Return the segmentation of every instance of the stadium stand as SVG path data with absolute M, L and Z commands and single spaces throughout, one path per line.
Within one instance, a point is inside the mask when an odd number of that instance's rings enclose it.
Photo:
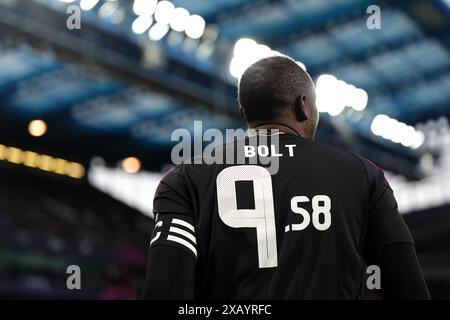
M 107 299 L 135 299 L 139 295 L 145 271 L 148 234 L 152 228 L 152 220 L 147 217 L 88 185 L 85 181 L 72 181 L 68 178 L 56 177 L 43 173 L 27 172 L 27 170 L 2 166 L 0 170 L 2 178 L 0 182 L 0 261 L 0 298 L 84 298 Z M 66 285 L 66 270 L 69 265 L 78 265 L 81 269 L 81 283 L 83 290 L 68 291 Z

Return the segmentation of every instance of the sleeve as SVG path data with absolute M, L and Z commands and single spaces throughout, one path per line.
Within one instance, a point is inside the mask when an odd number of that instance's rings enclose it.
M 167 173 L 161 181 L 154 198 L 155 227 L 151 238 L 146 278 L 142 298 L 147 299 L 193 299 L 195 287 L 195 271 L 197 256 L 197 250 L 196 231 L 188 189 L 181 169 L 177 167 Z
M 365 159 L 369 182 L 368 199 L 369 210 L 365 242 L 363 252 L 366 263 L 378 265 L 381 271 L 381 291 L 384 299 L 429 299 L 429 294 L 423 274 L 415 251 L 413 239 L 406 224 L 400 214 L 397 205 L 393 192 L 382 171 L 376 165 Z
M 394 243 L 379 248 L 371 253 L 372 258 L 381 271 L 381 292 L 384 299 L 389 300 L 429 300 L 430 296 L 415 250 L 414 245 L 410 243 Z

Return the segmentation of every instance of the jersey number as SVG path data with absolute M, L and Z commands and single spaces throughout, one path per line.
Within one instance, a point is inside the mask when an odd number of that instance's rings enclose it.
M 265 168 L 259 166 L 249 165 L 237 166 L 229 167 L 220 172 L 217 178 L 218 211 L 221 219 L 225 224 L 233 228 L 255 228 L 257 237 L 258 254 L 259 268 L 270 268 L 277 267 L 277 245 L 273 195 L 271 175 Z M 318 230 L 323 231 L 329 228 L 331 224 L 331 201 L 329 197 L 325 195 L 318 195 L 312 198 L 313 211 L 312 216 L 313 226 Z M 237 198 L 235 184 L 238 181 L 253 181 L 254 195 L 254 209 L 237 209 Z M 304 229 L 311 223 L 311 217 L 306 210 L 298 206 L 298 203 L 310 201 L 306 196 L 297 196 L 292 198 L 291 203 L 292 212 L 302 215 L 303 219 L 303 223 L 289 225 L 285 227 L 285 231 L 299 231 Z M 323 216 L 323 222 L 320 222 L 320 216 Z
M 328 196 L 324 195 L 317 195 L 312 198 L 312 223 L 315 228 L 320 231 L 325 231 L 330 227 L 331 223 L 331 200 Z M 303 219 L 302 223 L 289 225 L 285 226 L 285 232 L 289 232 L 292 227 L 292 231 L 300 231 L 305 229 L 309 225 L 311 221 L 311 217 L 309 213 L 306 209 L 300 207 L 299 203 L 309 202 L 309 198 L 305 196 L 296 196 L 291 199 L 291 210 L 295 213 L 301 215 Z M 323 222 L 319 221 L 321 216 L 323 216 Z

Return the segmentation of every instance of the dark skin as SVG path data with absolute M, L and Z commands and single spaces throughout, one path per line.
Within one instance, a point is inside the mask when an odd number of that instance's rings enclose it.
M 310 79 L 309 83 L 306 88 L 302 88 L 304 92 L 299 94 L 292 102 L 290 108 L 288 108 L 278 117 L 270 121 L 267 121 L 263 123 L 250 123 L 245 120 L 245 118 L 242 106 L 240 106 L 240 111 L 249 129 L 276 129 L 291 134 L 300 136 L 306 139 L 314 140 L 317 127 L 319 120 L 319 113 L 316 106 L 315 99 L 316 101 L 315 87 L 313 81 Z

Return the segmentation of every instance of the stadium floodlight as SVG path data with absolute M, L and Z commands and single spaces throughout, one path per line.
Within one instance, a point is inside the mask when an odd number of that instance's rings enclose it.
M 155 12 L 158 0 L 135 0 L 133 4 L 133 11 L 136 15 L 141 16 L 152 16 Z
M 416 149 L 420 147 L 425 141 L 425 134 L 421 131 L 416 131 L 416 133 L 414 141 L 412 145 L 411 144 L 411 148 Z
M 158 23 L 163 24 L 169 24 L 175 11 L 175 7 L 171 2 L 167 1 L 164 0 L 159 2 L 156 7 L 155 14 L 155 19 Z
M 134 157 L 128 157 L 121 162 L 121 166 L 124 172 L 132 174 L 137 173 L 141 170 L 141 162 L 138 158 Z
M 174 31 L 181 32 L 185 31 L 188 25 L 189 25 L 190 15 L 189 11 L 183 8 L 179 7 L 174 10 L 171 18 L 169 24 L 170 26 Z
M 187 9 L 180 7 L 176 7 L 172 2 L 165 0 L 160 1 L 154 0 L 135 0 L 133 6 L 134 13 L 140 17 L 154 17 L 154 19 L 157 23 L 149 30 L 149 39 L 156 41 L 161 40 L 171 29 L 176 32 L 185 32 L 185 35 L 191 39 L 195 40 L 200 38 L 205 34 L 206 22 L 200 15 L 191 15 Z M 149 20 L 137 19 L 133 22 L 132 29 L 135 34 L 141 34 L 152 26 L 147 24 Z
M 333 106 L 335 102 L 333 95 L 334 89 L 334 85 L 337 81 L 336 77 L 332 75 L 328 74 L 323 74 L 317 79 L 316 86 L 316 105 L 319 112 L 328 112 L 333 109 Z
M 80 179 L 84 177 L 85 173 L 85 169 L 83 165 L 79 163 L 69 161 L 64 159 L 58 158 L 43 154 L 39 154 L 35 152 L 14 147 L 9 147 L 4 145 L 0 145 L 0 160 L 8 162 L 17 165 L 23 165 L 30 168 L 33 168 L 44 171 L 68 176 L 76 179 Z
M 140 16 L 136 18 L 132 25 L 132 31 L 136 34 L 141 34 L 147 31 L 152 25 L 154 20 L 152 16 Z
M 357 111 L 361 111 L 363 110 L 367 107 L 368 99 L 368 95 L 366 91 L 360 88 L 356 88 L 356 89 L 354 92 L 355 98 L 356 96 L 354 103 L 350 106 Z
M 157 22 L 150 30 L 148 34 L 150 39 L 154 41 L 158 41 L 162 39 L 169 31 L 169 27 L 168 25 L 163 23 Z
M 263 44 L 258 44 L 255 40 L 248 38 L 242 38 L 237 40 L 234 46 L 233 53 L 233 57 L 230 63 L 229 70 L 230 73 L 233 77 L 237 78 L 241 77 L 245 70 L 252 64 L 264 58 L 275 56 L 284 56 L 279 51 L 273 50 L 268 46 Z M 304 64 L 298 61 L 297 63 L 302 69 L 307 70 Z
M 372 122 L 371 127 L 373 134 L 380 136 L 383 132 L 385 125 L 386 121 L 388 121 L 389 117 L 385 115 L 381 114 L 376 116 L 375 116 Z
M 368 96 L 365 90 L 358 88 L 353 85 L 349 84 L 342 80 L 338 80 L 335 76 L 328 74 L 324 74 L 318 77 L 316 88 L 317 98 L 316 102 L 319 112 L 328 112 L 330 115 L 335 116 L 339 115 L 346 107 L 350 107 L 357 111 L 361 111 L 366 108 L 368 100 Z
M 307 66 L 303 63 L 299 61 L 296 61 L 296 62 L 305 72 L 307 70 L 306 67 Z
M 247 55 L 253 48 L 257 46 L 257 42 L 255 40 L 248 38 L 241 38 L 235 43 L 233 55 L 236 57 L 236 56 L 240 56 Z
M 93 9 L 99 2 L 99 0 L 81 0 L 80 4 L 80 8 L 85 11 L 89 11 Z
M 201 16 L 197 15 L 191 15 L 187 21 L 187 25 L 185 31 L 187 36 L 192 39 L 199 39 L 203 35 L 205 28 L 206 24 L 204 19 Z
M 30 135 L 36 137 L 40 137 L 44 135 L 47 131 L 47 125 L 45 121 L 41 120 L 34 120 L 30 122 L 28 126 L 28 131 Z
M 405 147 L 409 147 L 413 149 L 419 148 L 425 141 L 425 136 L 423 132 L 414 128 L 414 127 L 401 122 L 386 115 L 376 115 L 372 121 L 371 130 L 375 135 L 380 136 L 395 143 L 401 144 Z

